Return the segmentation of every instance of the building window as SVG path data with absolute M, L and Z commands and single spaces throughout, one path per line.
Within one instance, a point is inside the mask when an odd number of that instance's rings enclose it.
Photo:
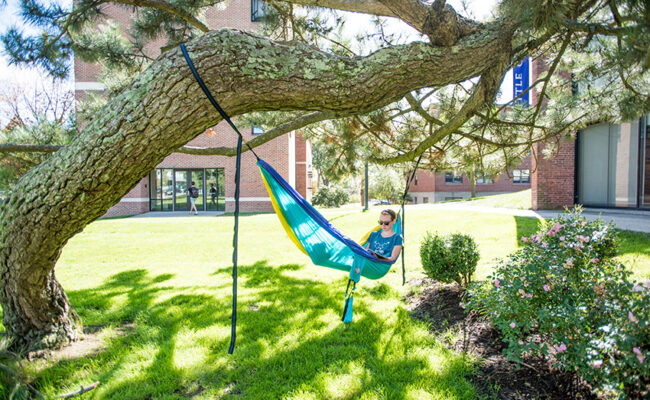
M 459 172 L 455 171 L 453 172 L 445 172 L 445 183 L 450 184 L 461 184 L 463 183 L 462 176 L 462 172 Z
M 520 184 L 525 184 L 530 183 L 530 171 L 528 170 L 513 170 L 513 183 Z
M 257 126 L 254 125 L 252 128 L 252 134 L 254 135 L 258 135 L 264 133 L 264 132 L 261 127 Z
M 429 198 L 427 197 L 423 197 L 423 203 L 429 203 Z
M 414 185 L 416 186 L 418 185 L 418 181 L 417 174 L 416 175 L 414 178 Z
M 479 184 L 492 184 L 494 183 L 492 178 L 488 177 L 487 177 L 479 172 L 477 172 L 476 175 L 476 183 Z
M 413 204 L 417 204 L 417 198 L 415 195 L 413 198 Z
M 263 0 L 251 0 L 251 21 L 261 21 L 267 14 L 267 10 L 268 6 Z

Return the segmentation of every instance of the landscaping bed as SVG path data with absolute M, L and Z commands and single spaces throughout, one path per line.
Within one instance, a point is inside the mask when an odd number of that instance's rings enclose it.
M 505 346 L 500 333 L 491 326 L 488 319 L 475 313 L 467 313 L 464 306 L 461 293 L 456 285 L 443 285 L 431 279 L 409 281 L 414 290 L 405 298 L 412 317 L 427 322 L 431 333 L 442 343 L 459 352 L 465 352 L 472 357 L 479 359 L 477 366 L 477 374 L 473 380 L 479 392 L 489 398 L 504 399 L 595 399 L 588 385 L 581 381 L 571 372 L 559 370 L 553 367 L 550 359 L 527 358 L 522 365 L 509 361 L 502 353 Z

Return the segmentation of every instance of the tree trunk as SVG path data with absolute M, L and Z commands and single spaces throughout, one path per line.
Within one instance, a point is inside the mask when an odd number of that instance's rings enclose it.
M 88 224 L 101 216 L 168 155 L 219 121 L 219 117 L 193 78 L 179 49 L 165 53 L 104 107 L 88 122 L 74 142 L 53 154 L 49 159 L 22 177 L 5 203 L 0 206 L 0 300 L 5 328 L 16 346 L 49 347 L 75 340 L 79 334 L 80 322 L 54 275 L 54 266 L 65 243 Z M 463 81 L 479 75 L 510 53 L 509 36 L 497 31 L 489 31 L 462 39 L 453 47 L 441 48 L 419 43 L 385 48 L 366 57 L 345 58 L 324 53 L 304 45 L 286 46 L 252 34 L 229 30 L 209 32 L 186 46 L 207 85 L 225 110 L 232 115 L 269 110 L 331 110 L 342 116 L 369 111 L 397 100 L 411 90 Z M 253 161 L 248 153 L 243 160 Z
M 476 196 L 476 174 L 474 170 L 470 170 L 468 174 L 468 177 L 470 181 L 471 189 L 471 198 L 475 198 Z

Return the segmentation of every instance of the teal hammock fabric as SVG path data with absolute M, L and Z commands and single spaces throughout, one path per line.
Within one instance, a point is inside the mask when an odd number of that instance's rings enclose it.
M 388 272 L 394 261 L 379 260 L 359 244 L 343 235 L 335 228 L 299 194 L 265 161 L 260 159 L 257 164 L 260 168 L 262 175 L 276 212 L 289 236 L 299 249 L 308 255 L 314 264 L 343 271 L 350 272 L 350 278 L 358 283 L 359 275 L 370 279 L 378 279 L 382 277 Z M 397 234 L 401 234 L 401 222 L 399 218 L 394 225 L 394 230 Z M 356 266 L 361 270 L 360 275 L 355 273 Z

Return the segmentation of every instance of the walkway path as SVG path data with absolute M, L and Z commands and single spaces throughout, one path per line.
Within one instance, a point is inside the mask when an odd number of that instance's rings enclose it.
M 600 218 L 606 221 L 613 221 L 615 225 L 619 229 L 650 233 L 650 211 L 613 209 L 583 208 L 583 215 L 586 219 L 592 221 Z M 530 217 L 549 219 L 563 213 L 563 210 L 540 210 L 536 211 L 532 210 L 510 209 L 470 205 L 457 202 L 451 203 L 437 203 L 413 205 L 406 206 L 409 208 L 428 208 L 436 210 L 449 210 L 481 212 Z
M 620 229 L 627 230 L 650 233 L 650 211 L 611 209 L 607 209 L 585 208 L 582 215 L 589 220 L 595 220 L 600 218 L 606 221 L 614 221 L 615 226 Z M 539 210 L 539 211 L 515 209 L 497 208 L 465 204 L 461 202 L 453 202 L 451 203 L 433 203 L 427 204 L 407 205 L 407 210 L 412 209 L 421 209 L 467 211 L 499 214 L 547 219 L 552 218 L 564 212 L 560 210 Z M 134 216 L 134 218 L 169 217 L 194 217 L 185 211 L 181 212 L 166 212 L 151 212 Z M 351 213 L 360 211 L 360 207 L 329 210 L 320 210 L 326 215 Z M 199 217 L 224 215 L 223 212 L 210 211 L 199 213 Z

